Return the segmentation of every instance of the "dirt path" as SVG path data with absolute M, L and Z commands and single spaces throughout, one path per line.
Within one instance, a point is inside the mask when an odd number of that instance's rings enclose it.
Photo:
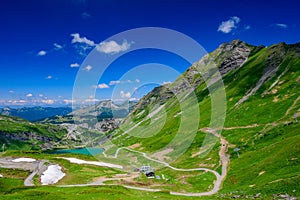
M 93 182 L 85 184 L 81 184 L 67 185 L 61 185 L 58 187 L 77 187 L 92 186 L 109 185 L 118 185 L 116 184 L 107 184 L 103 183 L 106 181 L 123 180 L 129 180 L 133 181 L 135 177 L 136 178 L 141 174 L 138 172 L 134 172 L 136 173 L 126 174 L 118 174 L 111 178 L 104 177 L 99 177 L 95 179 L 94 180 Z
M 264 125 L 255 124 L 251 124 L 253 125 L 241 126 L 228 127 L 224 127 L 221 129 L 226 130 L 242 129 L 254 128 L 257 127 L 262 126 Z
M 218 134 L 215 129 L 206 128 L 201 131 L 212 134 L 220 139 L 221 147 L 219 151 L 220 163 L 222 167 L 222 171 L 221 175 L 216 171 L 211 169 L 205 168 L 201 168 L 183 169 L 174 167 L 167 163 L 166 162 L 149 157 L 146 153 L 137 151 L 126 147 L 118 148 L 113 158 L 118 158 L 119 151 L 123 149 L 129 151 L 137 153 L 142 154 L 144 158 L 161 164 L 173 170 L 178 171 L 190 172 L 191 171 L 203 171 L 212 173 L 216 176 L 216 180 L 213 182 L 214 186 L 212 190 L 206 192 L 194 193 L 188 193 L 170 192 L 171 195 L 186 196 L 207 196 L 212 195 L 217 193 L 221 188 L 222 183 L 226 177 L 228 168 L 230 161 L 229 156 L 227 153 L 228 147 L 228 143 L 224 137 Z M 8 159 L 4 159 L 0 158 L 0 167 L 9 168 L 13 168 L 17 169 L 28 170 L 32 172 L 25 180 L 24 183 L 25 186 L 33 186 L 34 184 L 32 179 L 36 174 L 40 174 L 44 167 L 44 161 L 37 161 L 29 163 L 20 162 L 16 163 Z M 128 175 L 117 175 L 111 178 L 101 177 L 97 178 L 92 182 L 87 184 L 65 185 L 61 185 L 57 187 L 79 187 L 84 186 L 107 185 L 119 185 L 117 184 L 105 184 L 104 181 L 117 180 L 132 180 L 140 175 L 138 173 L 132 173 Z M 154 189 L 138 187 L 123 185 L 123 187 L 131 189 L 146 191 L 155 192 L 162 191 L 159 189 Z
M 220 161 L 220 163 L 222 167 L 222 172 L 221 176 L 217 171 L 206 168 L 200 168 L 184 169 L 176 168 L 163 161 L 154 159 L 150 157 L 145 153 L 134 150 L 126 147 L 118 148 L 113 158 L 118 158 L 119 151 L 123 149 L 133 152 L 142 154 L 144 158 L 164 165 L 176 171 L 183 171 L 187 172 L 192 171 L 202 171 L 209 172 L 213 173 L 216 177 L 217 178 L 214 182 L 214 186 L 212 190 L 207 192 L 195 193 L 183 193 L 175 192 L 171 191 L 170 194 L 172 195 L 187 196 L 209 196 L 217 193 L 221 188 L 222 183 L 226 177 L 227 173 L 227 171 L 230 161 L 229 155 L 227 154 L 228 148 L 228 143 L 226 139 L 222 136 L 218 134 L 216 130 L 208 128 L 204 129 L 203 130 L 203 131 L 214 135 L 219 138 L 220 138 L 221 147 L 219 151 Z M 154 192 L 160 191 L 162 190 L 156 189 L 151 189 L 147 188 L 135 187 L 123 185 L 123 187 L 129 188 L 131 189 L 147 191 Z M 107 156 L 104 153 L 105 157 Z

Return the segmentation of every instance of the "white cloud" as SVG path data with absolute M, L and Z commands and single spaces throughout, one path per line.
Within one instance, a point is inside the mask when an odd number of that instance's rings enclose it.
M 251 29 L 251 26 L 247 25 L 246 27 L 245 25 L 245 30 L 247 30 Z
M 80 66 L 78 63 L 72 63 L 74 64 L 70 64 L 71 69 L 72 68 L 76 68 Z
M 32 97 L 34 95 L 30 93 L 25 96 L 27 97 Z
M 281 28 L 285 29 L 289 27 L 287 26 L 289 25 L 281 23 L 277 23 L 276 25 L 275 23 L 275 26 Z
M 240 22 L 240 18 L 236 16 L 233 17 L 232 16 L 229 20 L 225 21 L 224 21 L 219 25 L 218 30 L 219 31 L 223 32 L 224 33 L 229 33 L 238 26 L 235 26 Z
M 102 42 L 96 46 L 96 49 L 100 52 L 106 53 L 109 54 L 113 54 L 128 50 L 130 47 L 132 45 L 125 40 L 124 40 L 122 44 L 119 44 L 115 41 L 111 40 L 106 42 L 107 41 Z
M 94 85 L 93 88 L 98 89 L 105 89 L 110 87 L 106 84 L 104 83 L 103 83 L 102 84 Z
M 122 44 L 118 44 L 117 42 L 112 40 L 110 41 L 106 41 L 102 42 L 99 44 L 97 44 L 93 41 L 85 37 L 80 37 L 80 34 L 78 33 L 74 33 L 70 35 L 73 37 L 71 43 L 78 43 L 82 45 L 76 47 L 78 48 L 79 54 L 84 55 L 86 54 L 86 51 L 92 47 L 96 47 L 96 49 L 100 52 L 108 54 L 113 54 L 128 50 L 130 47 L 132 43 L 133 42 L 130 43 L 125 40 L 124 40 Z
M 164 81 L 162 84 L 164 85 L 173 83 L 170 81 Z
M 81 43 L 91 46 L 95 46 L 95 45 L 94 41 L 90 40 L 85 37 L 80 37 L 80 34 L 78 33 L 71 34 L 72 38 L 73 36 L 72 43 Z
M 89 72 L 92 68 L 92 66 L 90 65 L 88 65 L 83 69 Z
M 138 101 L 140 99 L 136 98 L 130 98 L 129 101 Z
M 85 12 L 84 11 L 81 15 L 83 19 L 87 19 L 91 17 L 91 15 L 89 13 Z
M 55 48 L 53 49 L 58 50 L 59 50 L 63 48 L 63 46 L 57 43 L 55 43 L 53 44 Z
M 133 82 L 138 83 L 141 81 L 138 79 L 137 79 L 133 81 L 131 80 L 121 80 L 123 81 L 119 80 L 114 80 L 110 81 L 109 85 L 123 84 L 130 83 L 135 83 Z
M 51 79 L 54 78 L 50 75 L 49 75 L 44 79 Z
M 119 80 L 112 80 L 114 81 L 110 81 L 109 85 L 113 85 L 120 84 L 122 82 Z
M 47 104 L 54 104 L 55 102 L 55 101 L 51 99 L 46 99 L 48 100 L 41 100 L 42 103 Z
M 125 93 L 127 92 L 121 91 L 120 90 L 120 94 L 121 98 L 130 98 L 131 97 L 131 93 L 129 92 Z
M 37 95 L 40 97 L 41 97 L 45 96 L 42 94 Z
M 64 99 L 63 102 L 67 104 L 75 103 L 77 101 L 70 99 Z
M 44 56 L 48 53 L 46 51 L 42 50 L 38 52 L 37 55 L 38 56 Z
M 96 102 L 101 100 L 94 98 L 88 98 L 90 99 L 85 99 L 84 102 Z
M 22 104 L 22 105 L 28 102 L 25 100 L 8 100 L 8 103 L 15 104 Z
M 9 93 L 14 93 L 16 91 L 10 90 L 9 89 Z

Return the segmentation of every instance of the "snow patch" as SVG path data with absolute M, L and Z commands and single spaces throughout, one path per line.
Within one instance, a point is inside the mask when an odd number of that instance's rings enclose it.
M 29 158 L 18 158 L 11 161 L 14 162 L 35 162 L 36 160 L 37 159 Z
M 113 164 L 103 162 L 91 161 L 87 161 L 75 158 L 70 158 L 58 157 L 69 161 L 72 163 L 79 164 L 87 164 L 99 166 L 114 168 L 122 169 L 123 167 L 124 166 Z
M 56 184 L 54 183 L 56 183 L 63 178 L 66 174 L 62 172 L 62 167 L 61 167 L 58 165 L 51 165 L 49 166 L 48 166 L 47 170 L 43 172 L 42 176 L 41 177 L 41 181 L 42 185 Z

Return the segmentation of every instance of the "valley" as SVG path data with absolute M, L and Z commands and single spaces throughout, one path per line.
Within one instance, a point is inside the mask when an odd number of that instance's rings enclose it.
M 53 117 L 34 123 L 19 118 L 0 115 L 0 141 L 8 146 L 1 155 L 0 166 L 0 183 L 1 187 L 0 192 L 5 199 L 11 199 L 25 197 L 32 195 L 70 199 L 73 192 L 78 193 L 83 199 L 91 197 L 113 199 L 118 198 L 123 199 L 129 195 L 133 199 L 150 199 L 154 198 L 165 199 L 229 199 L 233 198 L 246 199 L 281 199 L 280 195 L 293 199 L 299 198 L 300 136 L 300 97 L 299 89 L 300 83 L 300 44 L 277 44 L 267 47 L 250 45 L 240 40 L 235 40 L 223 44 L 190 67 L 172 83 L 166 84 L 155 88 L 136 103 L 118 107 L 110 101 L 102 102 L 98 105 L 77 110 L 66 115 Z M 50 186 L 41 186 L 41 175 L 47 166 L 56 164 L 62 167 L 62 172 L 66 174 L 56 183 Z M 52 154 L 53 149 L 71 149 L 79 147 L 103 148 L 103 152 L 91 155 L 74 153 Z M 23 157 L 35 159 L 42 170 L 35 171 L 36 167 L 27 168 L 28 164 L 22 166 L 18 163 L 13 166 L 10 160 Z M 143 173 L 137 172 L 143 166 L 152 166 L 156 176 L 149 178 Z M 220 71 L 202 71 L 212 63 L 216 65 Z M 215 97 L 222 97 L 222 89 L 226 90 L 225 105 L 221 99 L 215 102 Z M 118 110 L 116 119 L 112 115 L 111 108 Z M 217 77 L 216 73 L 221 73 L 223 82 Z M 198 109 L 201 116 L 194 116 Z M 194 90 L 189 91 L 188 82 Z

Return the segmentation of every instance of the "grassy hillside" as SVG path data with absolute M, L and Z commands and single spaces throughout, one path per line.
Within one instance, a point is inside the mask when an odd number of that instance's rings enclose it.
M 134 168 L 147 164 L 153 166 L 157 175 L 165 175 L 166 179 L 148 179 L 144 176 L 139 176 L 131 181 L 121 180 L 113 180 L 107 183 L 164 190 L 161 192 L 153 192 L 134 190 L 118 186 L 80 187 L 69 188 L 53 187 L 40 187 L 24 188 L 21 179 L 27 176 L 24 172 L 14 173 L 2 170 L 0 173 L 10 176 L 0 180 L 0 185 L 4 187 L 0 193 L 7 199 L 19 199 L 39 197 L 50 199 L 74 199 L 74 193 L 82 199 L 192 199 L 228 199 L 237 198 L 280 199 L 279 194 L 285 194 L 296 197 L 300 197 L 300 144 L 300 89 L 300 44 L 290 45 L 282 43 L 267 47 L 256 47 L 237 40 L 223 44 L 219 48 L 194 64 L 173 83 L 158 87 L 146 95 L 140 100 L 118 128 L 110 134 L 111 140 L 104 144 L 105 154 L 94 157 L 71 155 L 88 160 L 98 159 L 104 162 L 119 164 L 125 168 L 121 170 L 109 170 L 92 166 L 71 164 L 50 154 L 41 154 L 33 152 L 9 151 L 4 156 L 25 156 L 41 159 L 48 159 L 63 166 L 67 176 L 59 184 L 72 184 L 87 183 L 99 176 L 112 176 L 118 173 L 125 173 L 132 172 Z M 54 126 L 35 124 L 16 118 L 0 116 L 0 133 L 17 134 L 32 133 L 50 138 L 54 141 L 61 139 L 65 131 Z M 163 161 L 178 169 L 188 169 L 201 168 L 213 170 L 219 174 L 223 174 L 220 150 L 225 147 L 215 135 L 208 133 L 209 127 L 221 134 L 228 142 L 228 152 L 230 156 L 230 162 L 226 176 L 221 189 L 218 193 L 211 196 L 203 197 L 170 196 L 169 191 L 189 193 L 205 192 L 210 191 L 216 178 L 214 174 L 204 170 L 187 171 L 174 169 L 164 165 Z M 222 76 L 226 97 L 226 118 L 222 127 L 222 99 L 213 99 L 222 93 L 220 80 L 216 78 L 216 70 L 205 71 L 212 62 L 217 66 Z M 21 142 L 20 148 L 24 149 L 41 144 L 36 140 L 27 140 Z M 18 142 L 9 140 L 10 144 L 18 146 Z M 98 138 L 92 136 L 87 134 L 88 138 Z M 120 147 L 128 147 L 128 149 L 117 149 Z M 147 158 L 141 152 L 147 153 Z
M 12 117 L 0 115 L 0 145 L 5 144 L 5 149 L 10 149 L 35 150 L 52 148 L 56 143 L 60 142 L 63 137 L 67 132 L 65 129 L 57 126 L 46 124 L 40 124 L 32 123 L 17 117 Z
M 300 136 L 300 129 L 298 120 L 300 120 L 300 44 L 290 45 L 282 43 L 265 48 L 252 46 L 240 41 L 235 41 L 222 45 L 215 51 L 190 67 L 187 71 L 172 84 L 156 88 L 140 100 L 130 115 L 124 122 L 119 130 L 115 131 L 112 142 L 118 146 L 127 146 L 145 152 L 155 157 L 158 152 L 163 153 L 163 160 L 168 161 L 175 159 L 171 166 L 189 168 L 203 166 L 219 171 L 218 142 L 208 152 L 198 152 L 206 135 L 202 130 L 210 125 L 212 110 L 211 106 L 213 93 L 210 93 L 200 73 L 200 68 L 213 60 L 222 74 L 226 93 L 226 102 L 227 108 L 225 124 L 221 134 L 229 141 L 230 167 L 228 175 L 220 192 L 229 197 L 234 190 L 237 195 L 255 194 L 260 193 L 270 197 L 274 194 L 285 193 L 296 196 L 300 195 L 299 178 L 300 166 L 300 150 L 299 146 Z M 197 134 L 187 150 L 179 158 L 176 146 L 184 145 L 189 131 L 178 131 L 182 123 L 192 126 L 198 119 L 188 115 L 195 109 L 191 95 L 187 96 L 183 101 L 175 97 L 174 93 L 184 93 L 187 89 L 182 80 L 184 78 L 189 81 L 190 85 L 194 87 L 198 102 L 196 104 L 200 110 L 200 118 Z M 173 139 L 182 134 L 181 140 L 177 140 L 177 144 L 172 144 Z M 213 135 L 205 138 L 214 143 Z M 240 148 L 238 158 L 235 148 Z

